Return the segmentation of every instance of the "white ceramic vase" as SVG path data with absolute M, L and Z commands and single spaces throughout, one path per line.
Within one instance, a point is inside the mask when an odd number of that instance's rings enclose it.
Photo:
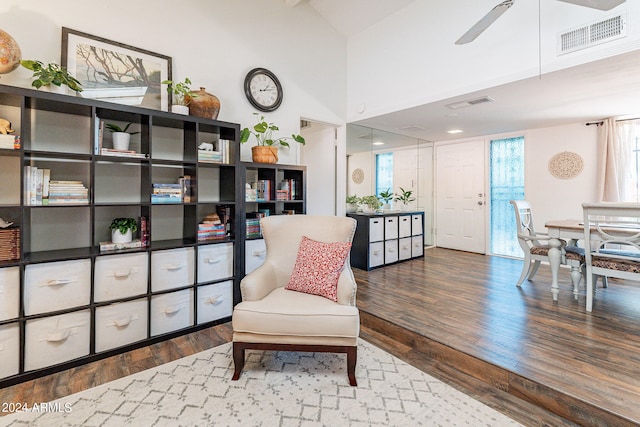
M 117 229 L 113 229 L 112 232 L 112 243 L 128 243 L 132 241 L 132 233 L 131 229 L 128 229 L 126 233 L 122 233 Z
M 113 148 L 117 150 L 128 150 L 129 148 L 131 134 L 124 132 L 113 132 L 112 134 Z
M 171 110 L 173 113 L 185 115 L 189 115 L 189 107 L 185 105 L 172 105 L 171 108 Z

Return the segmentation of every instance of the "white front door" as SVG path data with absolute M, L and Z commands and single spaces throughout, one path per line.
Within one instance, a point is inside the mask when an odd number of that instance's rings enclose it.
M 484 192 L 485 182 L 485 150 L 483 141 L 473 141 L 462 143 L 436 146 L 436 202 L 437 206 L 436 231 L 436 245 L 441 247 L 479 253 L 485 253 L 485 196 Z
M 336 215 L 336 209 L 336 130 L 335 126 L 325 124 L 317 122 L 308 122 L 309 126 L 301 129 L 300 134 L 306 139 L 306 144 L 300 147 L 300 163 L 307 166 L 306 205 L 306 213 L 314 215 Z

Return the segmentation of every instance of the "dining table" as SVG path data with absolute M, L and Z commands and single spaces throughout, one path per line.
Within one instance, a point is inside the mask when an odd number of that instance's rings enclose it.
M 566 240 L 569 246 L 575 246 L 578 240 L 584 238 L 584 223 L 582 219 L 565 219 L 561 220 L 550 220 L 545 223 L 548 233 L 549 240 L 548 243 L 550 247 L 549 249 L 548 256 L 552 274 L 552 280 L 551 289 L 553 301 L 557 301 L 559 292 L 558 280 L 558 276 L 562 259 L 562 247 Z M 577 288 L 580 277 L 575 274 L 580 274 L 579 267 L 572 266 L 572 279 L 574 287 L 574 296 L 577 296 L 578 289 Z

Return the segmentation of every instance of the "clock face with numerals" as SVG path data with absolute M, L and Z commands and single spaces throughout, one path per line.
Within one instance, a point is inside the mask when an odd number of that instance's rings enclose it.
M 276 76 L 268 70 L 263 68 L 255 68 L 246 75 L 244 84 L 245 94 L 250 103 L 256 108 L 261 111 L 268 112 L 276 110 L 281 104 L 283 96 L 282 86 Z

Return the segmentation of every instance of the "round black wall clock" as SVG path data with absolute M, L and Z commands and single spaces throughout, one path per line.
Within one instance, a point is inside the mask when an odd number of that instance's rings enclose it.
M 274 74 L 270 71 L 264 68 L 256 68 L 249 71 L 245 78 L 244 85 L 245 94 L 250 103 L 257 109 L 264 112 L 270 112 L 276 110 L 281 104 L 283 97 L 283 92 L 282 85 Z

